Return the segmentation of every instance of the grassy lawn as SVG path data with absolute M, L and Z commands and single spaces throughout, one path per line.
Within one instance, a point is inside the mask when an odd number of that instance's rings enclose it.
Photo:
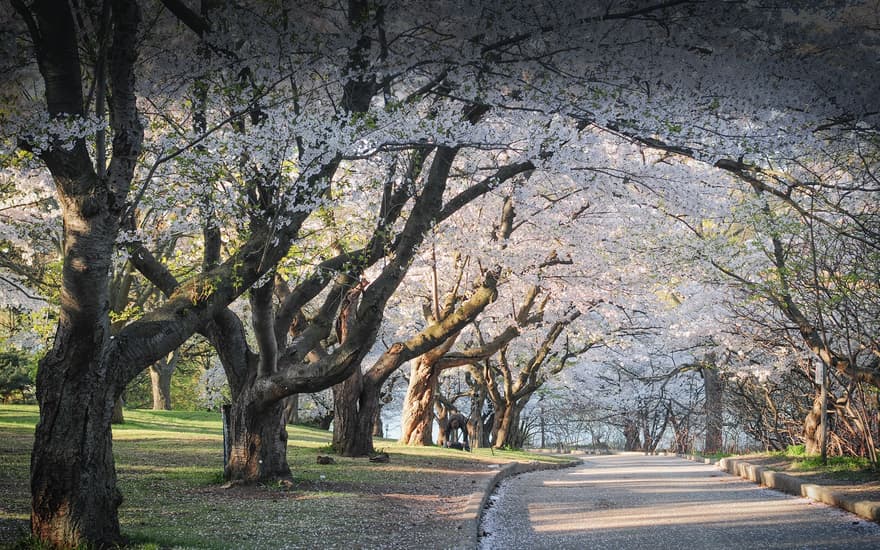
M 478 480 L 492 474 L 490 465 L 519 460 L 564 461 L 555 457 L 518 452 L 479 450 L 473 453 L 437 448 L 409 448 L 384 439 L 374 443 L 392 456 L 385 465 L 361 459 L 335 457 L 335 465 L 318 465 L 315 456 L 326 453 L 331 433 L 309 428 L 289 427 L 288 457 L 294 477 L 293 487 L 265 486 L 222 488 L 222 432 L 218 413 L 126 410 L 126 423 L 113 428 L 117 472 L 124 501 L 119 513 L 122 529 L 134 548 L 355 548 L 350 537 L 356 537 L 361 547 L 392 546 L 398 547 L 431 546 L 462 521 L 458 514 Z M 0 405 L 0 547 L 12 544 L 26 533 L 29 512 L 28 467 L 38 409 L 33 406 Z
M 861 482 L 877 481 L 880 477 L 880 472 L 873 468 L 869 460 L 863 457 L 839 456 L 828 456 L 825 464 L 823 464 L 820 456 L 806 455 L 803 445 L 791 445 L 786 450 L 769 454 L 785 459 L 789 461 L 789 471 L 812 473 L 824 476 L 832 480 L 845 480 Z

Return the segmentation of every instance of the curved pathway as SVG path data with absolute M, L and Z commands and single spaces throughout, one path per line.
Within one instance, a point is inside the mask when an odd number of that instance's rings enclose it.
M 671 457 L 624 454 L 588 458 L 581 466 L 570 469 L 528 473 L 504 481 L 492 498 L 494 503 L 484 514 L 480 549 L 576 549 L 599 548 L 630 549 L 744 549 L 749 548 L 784 549 L 880 549 L 880 525 L 828 506 L 760 487 L 720 471 L 713 466 Z

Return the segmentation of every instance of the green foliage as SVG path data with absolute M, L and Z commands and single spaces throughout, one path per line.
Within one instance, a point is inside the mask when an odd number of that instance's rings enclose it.
M 871 461 L 866 457 L 840 456 L 827 457 L 825 465 L 819 455 L 806 455 L 805 445 L 789 445 L 786 449 L 775 454 L 794 459 L 789 468 L 799 471 L 814 471 L 829 474 L 842 474 L 842 475 L 863 473 L 872 469 Z
M 134 320 L 142 316 L 144 312 L 141 306 L 133 303 L 129 303 L 125 307 L 123 311 L 119 312 L 110 311 L 110 320 L 114 323 L 122 321 L 126 321 L 126 322 Z
M 35 380 L 38 360 L 36 356 L 10 346 L 9 348 L 0 348 L 0 399 L 4 402 L 28 402 L 33 400 L 33 387 Z
M 805 445 L 800 444 L 798 445 L 789 445 L 784 452 L 784 455 L 788 457 L 805 457 Z
M 827 463 L 823 465 L 820 456 L 807 456 L 793 464 L 793 469 L 798 470 L 819 470 L 825 472 L 834 473 L 857 472 L 869 469 L 871 466 L 869 459 L 863 457 L 843 456 L 827 457 Z
M 198 384 L 204 368 L 198 358 L 184 358 L 178 364 L 171 378 L 171 400 L 173 409 L 183 411 L 196 411 L 204 408 L 200 398 Z M 125 403 L 127 408 L 142 409 L 148 409 L 152 407 L 152 390 L 149 369 L 145 369 L 127 385 L 125 395 Z

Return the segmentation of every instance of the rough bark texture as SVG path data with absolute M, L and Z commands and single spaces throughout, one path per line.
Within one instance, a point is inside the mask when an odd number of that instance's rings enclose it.
M 99 363 L 89 356 L 92 342 L 83 342 L 84 345 L 66 345 L 68 353 L 59 357 L 51 354 L 42 361 L 39 382 L 40 420 L 36 430 L 31 469 L 32 513 L 31 520 L 32 534 L 42 540 L 60 547 L 76 546 L 86 541 L 96 545 L 113 545 L 121 542 L 117 512 L 123 497 L 116 487 L 116 474 L 113 460 L 110 421 L 117 393 L 107 379 L 108 365 Z
M 375 417 L 379 410 L 379 388 L 374 385 L 358 370 L 345 381 L 333 387 L 334 403 L 333 447 L 338 454 L 351 457 L 364 456 L 374 452 L 372 437 Z
M 263 409 L 258 408 L 251 399 L 240 399 L 232 403 L 230 424 L 231 450 L 225 473 L 226 480 L 237 482 L 254 482 L 290 478 L 291 474 L 287 460 L 287 433 L 283 418 L 283 405 L 279 400 Z
M 124 383 L 122 372 L 126 362 L 118 357 L 119 343 L 111 339 L 109 316 L 110 301 L 110 265 L 121 212 L 143 135 L 134 108 L 133 68 L 139 13 L 136 3 L 113 1 L 112 6 L 113 35 L 108 65 L 113 94 L 110 109 L 114 126 L 113 155 L 109 169 L 96 172 L 84 140 L 78 138 L 70 149 L 56 144 L 39 154 L 53 176 L 64 223 L 63 254 L 60 314 L 53 347 L 39 363 L 37 378 L 37 398 L 40 410 L 31 463 L 32 535 L 49 545 L 68 548 L 82 544 L 107 546 L 121 543 L 117 512 L 122 497 L 116 487 L 110 425 L 113 409 Z M 45 92 L 47 114 L 52 117 L 85 115 L 76 23 L 67 3 L 39 1 L 28 6 L 15 0 L 12 5 L 29 24 Z
M 300 422 L 299 413 L 299 394 L 294 394 L 283 399 L 284 419 L 285 424 L 296 424 Z
M 437 445 L 442 447 L 447 445 L 447 441 L 446 434 L 449 423 L 449 409 L 440 404 L 440 400 L 435 398 L 435 405 L 436 419 L 438 427 L 437 441 Z
M 484 448 L 488 446 L 488 432 L 485 428 L 483 414 L 483 410 L 485 406 L 487 397 L 486 396 L 485 381 L 481 375 L 477 377 L 479 370 L 474 367 L 470 367 L 470 375 L 466 379 L 471 388 L 470 405 L 468 420 L 469 439 L 471 443 L 472 448 Z
M 116 400 L 111 418 L 111 424 L 123 424 L 125 420 L 124 419 L 124 400 L 121 396 Z
M 410 382 L 405 401 L 405 406 L 401 422 L 401 442 L 408 445 L 424 446 L 433 444 L 434 403 L 436 396 L 439 378 L 439 371 L 434 368 L 435 362 L 426 357 L 422 356 L 412 364 Z
M 804 429 L 803 436 L 805 447 L 805 454 L 810 455 L 819 455 L 821 452 L 821 427 L 822 409 L 823 405 L 821 395 L 818 391 L 814 399 L 812 408 L 804 420 Z
M 522 445 L 522 439 L 519 432 L 519 420 L 522 407 L 518 404 L 512 403 L 508 403 L 507 405 L 496 412 L 496 417 L 497 429 L 495 432 L 493 447 L 498 448 L 510 447 L 519 449 Z
M 374 416 L 373 421 L 372 437 L 385 437 L 384 423 L 382 419 L 381 412 L 381 404 L 377 409 Z
M 173 373 L 176 368 L 178 355 L 175 353 L 171 359 L 163 359 L 153 364 L 149 368 L 149 372 L 151 381 L 152 407 L 153 410 L 172 410 L 171 383 Z

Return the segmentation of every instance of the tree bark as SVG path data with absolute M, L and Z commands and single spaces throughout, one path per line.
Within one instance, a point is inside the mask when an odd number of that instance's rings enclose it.
M 384 425 L 381 414 L 382 407 L 378 406 L 374 415 L 373 422 L 372 436 L 381 438 L 385 437 Z
M 128 360 L 120 360 L 118 340 L 111 339 L 109 316 L 110 302 L 110 266 L 121 213 L 142 142 L 142 132 L 135 107 L 133 67 L 137 57 L 136 41 L 140 17 L 137 3 L 113 1 L 111 37 L 107 70 L 113 92 L 110 104 L 111 123 L 114 129 L 113 154 L 109 168 L 96 173 L 84 139 L 76 139 L 71 148 L 55 142 L 39 155 L 51 173 L 62 211 L 64 232 L 60 315 L 52 348 L 39 363 L 36 385 L 40 411 L 31 462 L 31 528 L 33 536 L 49 546 L 64 547 L 83 545 L 110 546 L 121 543 L 117 512 L 122 496 L 117 489 L 110 424 L 114 405 L 124 386 Z M 46 114 L 50 117 L 84 117 L 83 81 L 76 24 L 68 2 L 13 2 L 13 6 L 29 25 L 38 65 L 45 86 Z
M 493 447 L 499 449 L 507 447 L 512 448 L 520 448 L 523 442 L 520 436 L 520 424 L 519 426 L 521 412 L 528 400 L 522 403 L 508 403 L 500 410 L 501 414 L 496 413 L 496 420 L 497 429 L 493 438 Z
M 263 407 L 258 406 L 256 400 L 244 398 L 236 400 L 232 403 L 230 428 L 231 446 L 230 454 L 224 477 L 229 481 L 246 483 L 291 478 L 291 473 L 287 460 L 287 433 L 283 418 L 283 405 L 280 400 Z
M 803 437 L 805 446 L 805 454 L 810 455 L 819 455 L 821 452 L 821 427 L 822 409 L 823 405 L 821 393 L 817 392 L 812 407 L 804 421 Z
M 355 373 L 343 382 L 333 387 L 334 403 L 333 446 L 338 455 L 351 457 L 366 456 L 374 452 L 372 436 L 375 416 L 379 409 L 379 389 L 366 378 L 358 368 Z
M 706 433 L 703 452 L 709 454 L 721 452 L 723 447 L 723 389 L 722 382 L 715 368 L 701 368 L 704 384 L 706 425 Z
M 472 448 L 483 448 L 488 446 L 485 436 L 483 413 L 486 401 L 486 395 L 485 380 L 479 374 L 479 369 L 470 367 L 470 376 L 465 378 L 471 387 L 470 406 L 468 421 L 469 438 Z
M 434 368 L 435 362 L 428 357 L 423 355 L 412 364 L 410 382 L 407 393 L 401 423 L 401 435 L 400 442 L 408 445 L 419 446 L 428 446 L 433 444 L 434 403 L 439 381 L 439 371 Z
M 111 419 L 111 424 L 123 424 L 125 420 L 124 419 L 124 400 L 121 396 L 116 399 Z
M 67 353 L 56 357 L 57 348 L 41 361 L 38 383 L 38 397 L 40 404 L 40 420 L 37 426 L 31 465 L 31 484 L 32 500 L 31 523 L 32 534 L 41 540 L 58 547 L 73 547 L 83 543 L 110 546 L 122 543 L 118 521 L 117 510 L 123 497 L 116 487 L 116 475 L 112 451 L 112 437 L 110 422 L 118 393 L 107 376 L 113 370 L 94 356 L 91 341 L 72 338 L 64 349 Z M 58 337 L 67 340 L 60 332 L 74 333 L 61 328 Z
M 299 423 L 299 394 L 294 394 L 287 397 L 283 400 L 284 416 L 284 424 L 295 424 Z
M 162 360 L 151 365 L 149 368 L 151 382 L 152 402 L 152 410 L 172 410 L 171 389 L 171 379 L 177 363 L 176 356 L 171 360 Z
M 437 446 L 445 447 L 447 442 L 446 435 L 447 428 L 449 424 L 450 408 L 445 405 L 442 400 L 442 397 L 439 393 L 439 383 L 434 401 L 436 417 L 438 428 Z
M 639 427 L 635 422 L 627 418 L 624 422 L 623 432 L 625 441 L 624 448 L 625 451 L 635 451 L 641 449 L 641 440 Z

